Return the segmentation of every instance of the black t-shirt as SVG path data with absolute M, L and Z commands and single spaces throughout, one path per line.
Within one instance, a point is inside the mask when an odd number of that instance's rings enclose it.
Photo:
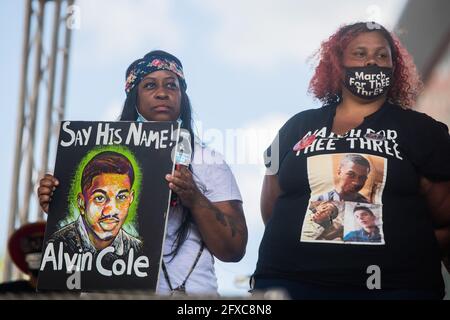
M 424 114 L 386 103 L 377 111 L 366 117 L 361 125 L 342 136 L 331 133 L 336 104 L 302 112 L 291 118 L 280 130 L 276 138 L 265 154 L 268 173 L 277 174 L 282 193 L 277 199 L 261 243 L 255 278 L 283 278 L 324 285 L 365 287 L 373 266 L 378 267 L 381 275 L 381 288 L 407 288 L 443 290 L 439 249 L 425 199 L 419 193 L 419 176 L 424 176 L 433 181 L 450 181 L 450 141 L 447 127 Z

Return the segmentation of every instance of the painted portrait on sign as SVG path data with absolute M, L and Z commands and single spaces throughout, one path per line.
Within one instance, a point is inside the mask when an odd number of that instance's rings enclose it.
M 135 216 L 140 185 L 141 176 L 139 167 L 131 152 L 122 147 L 108 148 L 104 147 L 92 151 L 82 160 L 75 174 L 68 197 L 69 209 L 67 217 L 59 222 L 60 228 L 50 237 L 49 242 L 64 242 L 64 251 L 71 254 L 83 252 L 90 252 L 94 254 L 110 246 L 114 248 L 113 254 L 119 256 L 127 255 L 131 248 L 135 253 L 141 251 L 143 244 L 139 236 L 136 225 Z

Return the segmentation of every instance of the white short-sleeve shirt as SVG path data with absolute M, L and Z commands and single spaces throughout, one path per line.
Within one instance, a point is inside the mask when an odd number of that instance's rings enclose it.
M 216 202 L 232 200 L 237 200 L 242 201 L 241 195 L 235 179 L 229 167 L 224 161 L 223 156 L 211 149 L 196 142 L 194 149 L 194 156 L 191 164 L 193 173 L 194 180 L 202 194 L 212 202 Z M 169 277 L 173 288 L 180 286 L 188 274 L 199 252 L 201 245 L 201 238 L 197 226 L 191 222 L 190 229 L 187 238 L 176 255 L 172 260 L 172 256 L 162 257 L 165 262 Z M 187 294 L 194 294 L 217 295 L 217 280 L 214 267 L 214 258 L 207 248 L 205 247 L 196 266 L 186 282 L 185 286 Z M 182 206 L 178 206 L 170 208 L 169 212 L 165 242 L 164 243 L 164 254 L 169 254 L 173 249 L 173 245 L 176 238 L 176 232 L 182 223 L 183 213 Z M 162 270 L 160 270 L 157 294 L 169 294 L 170 290 Z

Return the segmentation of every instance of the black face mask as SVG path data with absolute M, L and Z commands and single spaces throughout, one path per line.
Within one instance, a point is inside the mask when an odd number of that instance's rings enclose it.
M 366 100 L 374 100 L 387 92 L 392 82 L 392 76 L 393 70 L 389 67 L 380 67 L 376 65 L 370 65 L 372 66 L 356 67 L 344 67 L 345 71 L 345 76 L 344 85 L 352 94 Z

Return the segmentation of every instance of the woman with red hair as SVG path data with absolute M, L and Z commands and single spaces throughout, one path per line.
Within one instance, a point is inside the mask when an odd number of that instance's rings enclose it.
M 261 210 L 266 229 L 260 246 L 257 266 L 253 277 L 254 289 L 284 288 L 293 299 L 441 299 L 444 291 L 441 269 L 441 251 L 433 228 L 450 228 L 450 141 L 447 126 L 425 115 L 411 110 L 422 86 L 411 57 L 397 39 L 381 25 L 361 22 L 342 27 L 323 43 L 318 53 L 319 62 L 310 84 L 310 92 L 323 103 L 324 107 L 298 113 L 283 126 L 265 155 L 267 171 L 264 181 L 261 198 Z M 312 202 L 330 201 L 340 208 L 337 216 L 329 218 L 328 225 L 340 225 L 341 234 L 332 240 L 312 236 L 308 231 L 322 228 L 306 213 Z M 362 231 L 358 238 L 345 237 L 367 221 L 356 221 L 352 211 L 362 204 L 372 212 L 379 241 L 371 241 L 372 234 Z M 439 191 L 423 195 L 423 189 Z

